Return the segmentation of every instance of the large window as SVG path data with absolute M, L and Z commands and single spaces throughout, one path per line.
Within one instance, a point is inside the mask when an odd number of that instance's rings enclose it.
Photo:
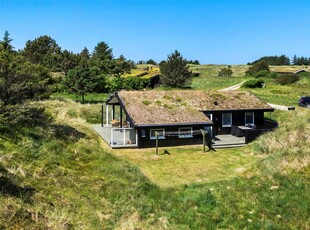
M 232 113 L 223 113 L 222 116 L 222 126 L 225 127 L 231 127 L 232 123 Z
M 156 135 L 155 132 L 157 132 L 159 134 L 158 139 L 165 139 L 165 129 L 151 129 L 150 132 L 150 138 L 151 140 L 155 140 L 156 139 Z
M 190 127 L 185 127 L 183 128 L 179 128 L 179 138 L 192 138 L 193 136 L 193 129 Z
M 254 113 L 252 112 L 246 112 L 245 115 L 245 125 L 250 124 L 254 124 Z

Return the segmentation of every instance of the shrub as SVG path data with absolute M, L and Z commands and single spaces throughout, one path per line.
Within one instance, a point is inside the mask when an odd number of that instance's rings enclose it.
M 246 72 L 247 75 L 253 75 L 261 71 L 267 70 L 266 71 L 270 72 L 269 65 L 264 61 L 260 61 L 262 62 L 258 62 L 254 64 L 250 67 L 249 68 Z
M 275 82 L 281 85 L 284 85 L 291 84 L 298 81 L 299 80 L 300 80 L 299 76 L 295 74 L 284 74 L 286 75 L 281 75 L 275 79 Z
M 278 74 L 274 72 L 270 72 L 266 70 L 261 70 L 263 71 L 260 71 L 252 75 L 253 76 L 256 78 L 264 78 L 262 77 L 269 78 L 274 78 L 278 77 Z
M 268 77 L 271 78 L 276 78 L 280 75 L 278 73 L 272 72 L 270 73 L 269 73 Z
M 268 77 L 269 73 L 270 75 L 269 71 L 265 70 L 261 70 L 263 71 L 260 71 L 254 74 L 254 77 L 259 78 L 264 77 Z
M 234 72 L 230 69 L 232 68 L 224 68 L 220 70 L 218 74 L 219 77 L 231 77 L 233 73 Z
M 150 105 L 152 103 L 150 101 L 146 100 L 145 99 L 142 103 L 145 105 Z
M 297 74 L 299 75 L 297 76 L 304 77 L 310 77 L 310 72 L 302 72 Z
M 113 92 L 118 91 L 123 89 L 128 90 L 142 90 L 150 87 L 150 83 L 151 83 L 150 79 L 144 78 L 132 77 L 128 77 L 126 78 L 110 78 L 108 82 L 107 81 L 108 87 L 109 92 Z
M 249 88 L 262 88 L 264 84 L 265 84 L 263 80 L 259 79 L 254 79 L 252 80 L 248 80 L 245 82 L 244 82 L 242 87 Z

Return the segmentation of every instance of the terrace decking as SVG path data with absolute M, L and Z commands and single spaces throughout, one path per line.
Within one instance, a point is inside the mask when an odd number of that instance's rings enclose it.
M 102 128 L 101 124 L 92 125 L 93 128 L 104 141 L 113 148 L 134 148 L 138 147 L 136 139 L 136 135 L 135 131 L 131 128 L 114 128 L 105 126 L 103 127 Z
M 103 140 L 113 148 L 137 148 L 139 144 L 135 143 L 132 143 L 130 140 L 134 139 L 133 134 L 127 133 L 126 132 L 124 128 L 122 129 L 113 129 L 110 127 L 103 127 L 99 124 L 91 125 L 94 129 Z M 239 147 L 243 146 L 246 144 L 245 139 L 245 137 L 238 137 L 230 135 L 218 135 L 213 137 L 213 147 L 216 148 L 220 148 Z M 113 132 L 113 141 L 111 141 L 111 132 Z M 159 142 L 159 147 L 160 145 L 160 140 Z
M 216 148 L 226 148 L 237 147 L 241 147 L 246 145 L 245 138 L 246 137 L 238 137 L 231 135 L 218 135 L 213 137 L 213 147 Z

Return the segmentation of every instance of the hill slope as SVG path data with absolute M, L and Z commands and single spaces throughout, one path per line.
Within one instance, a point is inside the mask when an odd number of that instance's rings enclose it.
M 128 162 L 118 159 L 103 148 L 99 139 L 84 117 L 95 117 L 101 105 L 82 105 L 69 101 L 41 101 L 55 120 L 45 128 L 25 129 L 16 135 L 15 139 L 0 137 L 0 228 L 17 229 L 47 229 L 112 229 L 119 228 L 166 229 L 232 228 L 267 229 L 307 229 L 310 224 L 308 218 L 310 198 L 309 146 L 302 143 L 309 143 L 310 129 L 310 115 L 308 110 L 299 110 L 281 118 L 282 127 L 275 132 L 263 136 L 256 142 L 252 144 L 253 152 L 262 158 L 253 169 L 245 173 L 242 177 L 215 183 L 195 184 L 164 190 L 153 184 L 135 167 Z

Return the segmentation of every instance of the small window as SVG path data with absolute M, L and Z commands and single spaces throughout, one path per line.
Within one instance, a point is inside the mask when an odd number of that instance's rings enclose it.
M 146 133 L 145 130 L 141 130 L 141 137 L 144 138 L 146 137 Z
M 232 123 L 232 113 L 223 113 L 222 116 L 222 127 L 231 127 Z
M 206 116 L 211 120 L 209 121 L 213 121 L 213 114 L 206 114 Z
M 250 124 L 254 124 L 254 113 L 252 112 L 246 112 L 245 115 L 245 125 Z
M 165 139 L 165 129 L 151 129 L 150 132 L 150 138 L 151 140 L 155 140 L 156 138 L 155 132 L 159 133 L 158 139 Z
M 192 138 L 193 136 L 193 131 L 191 127 L 186 127 L 188 128 L 179 128 L 179 138 Z

